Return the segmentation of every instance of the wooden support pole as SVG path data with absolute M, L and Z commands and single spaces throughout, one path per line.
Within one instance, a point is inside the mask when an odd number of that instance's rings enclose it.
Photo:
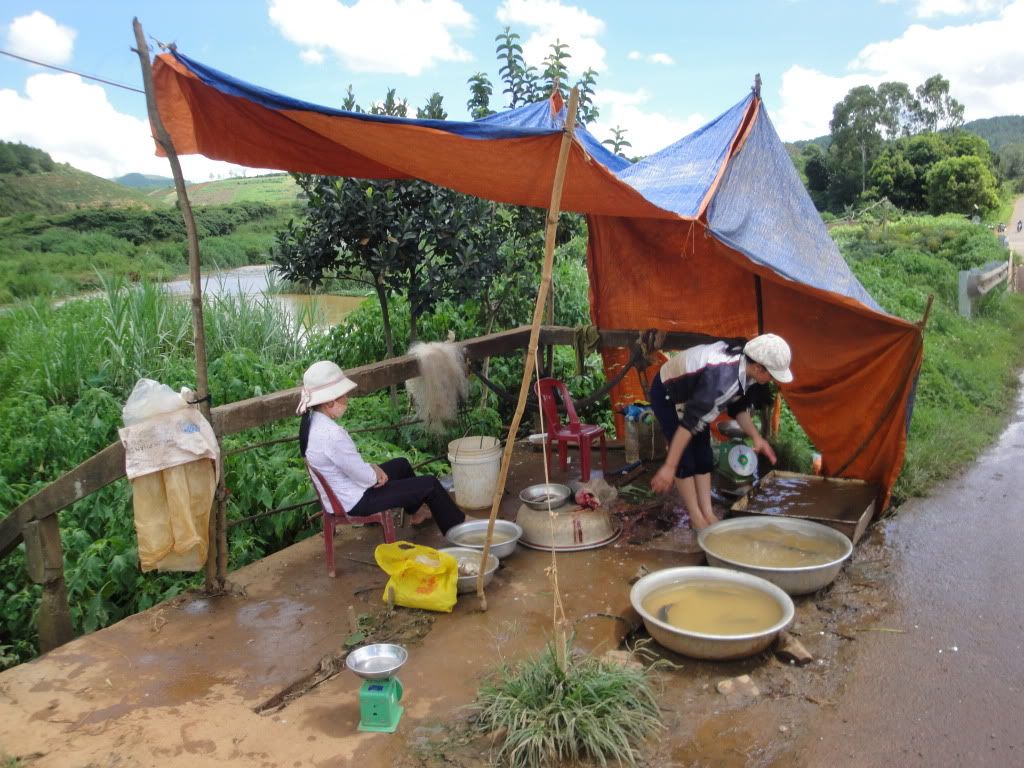
M 212 424 L 209 395 L 202 299 L 199 240 L 195 221 L 179 160 L 169 134 L 163 124 L 156 102 L 149 51 L 141 24 L 137 18 L 133 18 L 133 28 L 142 71 L 148 114 L 155 139 L 163 149 L 171 166 L 177 197 L 187 234 L 191 291 L 192 324 L 195 349 L 196 393 L 201 413 Z M 223 590 L 226 573 L 226 508 L 222 469 L 216 495 L 216 513 L 210 516 L 208 557 L 205 568 L 207 592 Z
M 74 638 L 64 576 L 63 557 L 58 518 L 52 515 L 44 520 L 27 522 L 23 528 L 23 535 L 25 543 L 27 571 L 32 582 L 43 587 L 41 600 L 36 619 L 40 650 L 44 654 Z
M 531 326 L 527 352 L 521 382 L 518 402 L 505 443 L 499 475 L 493 497 L 481 562 L 487 562 L 495 523 L 507 479 L 516 436 L 522 418 L 534 371 L 542 318 L 550 289 L 557 224 L 560 214 L 560 204 L 571 145 L 573 141 L 578 101 L 578 90 L 574 87 L 570 93 L 563 134 L 554 176 L 550 203 L 546 221 L 544 257 L 541 278 Z M 487 606 L 483 583 L 484 575 L 482 569 L 477 581 L 477 593 L 482 611 L 487 611 Z

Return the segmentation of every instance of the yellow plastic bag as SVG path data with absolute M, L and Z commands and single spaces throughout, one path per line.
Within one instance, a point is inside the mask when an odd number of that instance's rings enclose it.
M 390 576 L 382 598 L 387 601 L 389 590 L 393 588 L 395 604 L 403 606 L 450 613 L 457 600 L 458 565 L 455 557 L 432 548 L 403 541 L 378 545 L 375 550 L 376 563 Z

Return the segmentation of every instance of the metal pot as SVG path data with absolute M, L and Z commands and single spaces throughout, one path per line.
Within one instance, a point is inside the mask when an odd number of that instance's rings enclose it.
M 550 509 L 556 509 L 563 505 L 569 498 L 571 494 L 571 489 L 565 485 L 553 483 L 543 483 L 528 486 L 520 494 L 520 500 L 528 507 L 532 509 L 546 511 Z
M 630 591 L 630 600 L 633 607 L 641 617 L 650 635 L 661 645 L 678 653 L 700 659 L 719 660 L 737 659 L 757 654 L 770 646 L 781 632 L 793 621 L 795 609 L 792 599 L 778 587 L 756 576 L 720 568 L 692 566 L 670 568 L 650 573 L 636 582 Z M 705 581 L 710 580 L 741 584 L 760 589 L 777 601 L 782 609 L 782 618 L 772 626 L 758 633 L 742 635 L 716 635 L 682 630 L 658 619 L 643 608 L 643 600 L 660 588 L 695 580 Z
M 513 553 L 523 532 L 521 527 L 514 522 L 503 520 L 496 520 L 494 526 L 495 535 L 499 533 L 512 538 L 499 544 L 493 542 L 489 552 L 502 560 Z M 452 527 L 446 532 L 445 537 L 452 545 L 482 551 L 483 544 L 471 544 L 459 540 L 468 534 L 486 534 L 489 520 L 470 520 Z
M 469 557 L 475 557 L 478 563 L 482 555 L 482 550 L 468 547 L 450 547 L 440 549 L 439 551 L 450 555 L 457 560 Z M 462 594 L 476 591 L 477 575 L 464 576 L 459 575 L 457 585 L 457 593 Z M 499 558 L 489 552 L 486 570 L 484 569 L 483 586 L 489 585 L 499 565 Z
M 779 516 L 751 516 L 723 520 L 700 531 L 698 535 L 698 543 L 705 553 L 709 565 L 742 571 L 770 581 L 790 595 L 801 595 L 815 592 L 831 583 L 836 577 L 853 550 L 853 544 L 845 535 L 827 526 L 810 521 Z M 842 554 L 829 562 L 817 565 L 790 567 L 774 567 L 736 561 L 717 554 L 707 541 L 711 533 L 732 530 L 756 530 L 766 526 L 777 526 L 792 532 L 820 538 L 835 543 Z

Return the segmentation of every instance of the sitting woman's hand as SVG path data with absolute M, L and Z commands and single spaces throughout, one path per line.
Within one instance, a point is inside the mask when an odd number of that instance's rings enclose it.
M 388 482 L 388 475 L 384 471 L 379 465 L 372 465 L 377 479 L 377 484 L 373 487 L 380 487 L 384 485 Z

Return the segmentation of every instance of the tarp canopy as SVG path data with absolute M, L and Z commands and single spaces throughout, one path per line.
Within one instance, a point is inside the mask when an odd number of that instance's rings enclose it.
M 921 328 L 882 311 L 851 272 L 822 223 L 757 95 L 751 94 L 708 124 L 663 150 L 634 164 L 613 154 L 580 125 L 574 131 L 561 201 L 563 209 L 586 214 L 589 227 L 588 259 L 592 319 L 600 328 L 652 328 L 738 338 L 771 331 L 785 337 L 792 347 L 794 382 L 782 388 L 788 405 L 822 455 L 824 472 L 876 482 L 886 498 L 902 467 L 913 389 L 923 352 Z M 196 154 L 253 167 L 351 177 L 420 179 L 490 200 L 539 207 L 549 203 L 567 110 L 559 97 L 471 122 L 410 119 L 353 113 L 307 103 L 256 87 L 201 64 L 176 51 L 158 56 L 153 70 L 157 107 L 178 154 Z M 628 379 L 613 392 L 613 402 L 624 402 L 640 390 Z M 625 356 L 612 349 L 604 354 L 610 368 Z

